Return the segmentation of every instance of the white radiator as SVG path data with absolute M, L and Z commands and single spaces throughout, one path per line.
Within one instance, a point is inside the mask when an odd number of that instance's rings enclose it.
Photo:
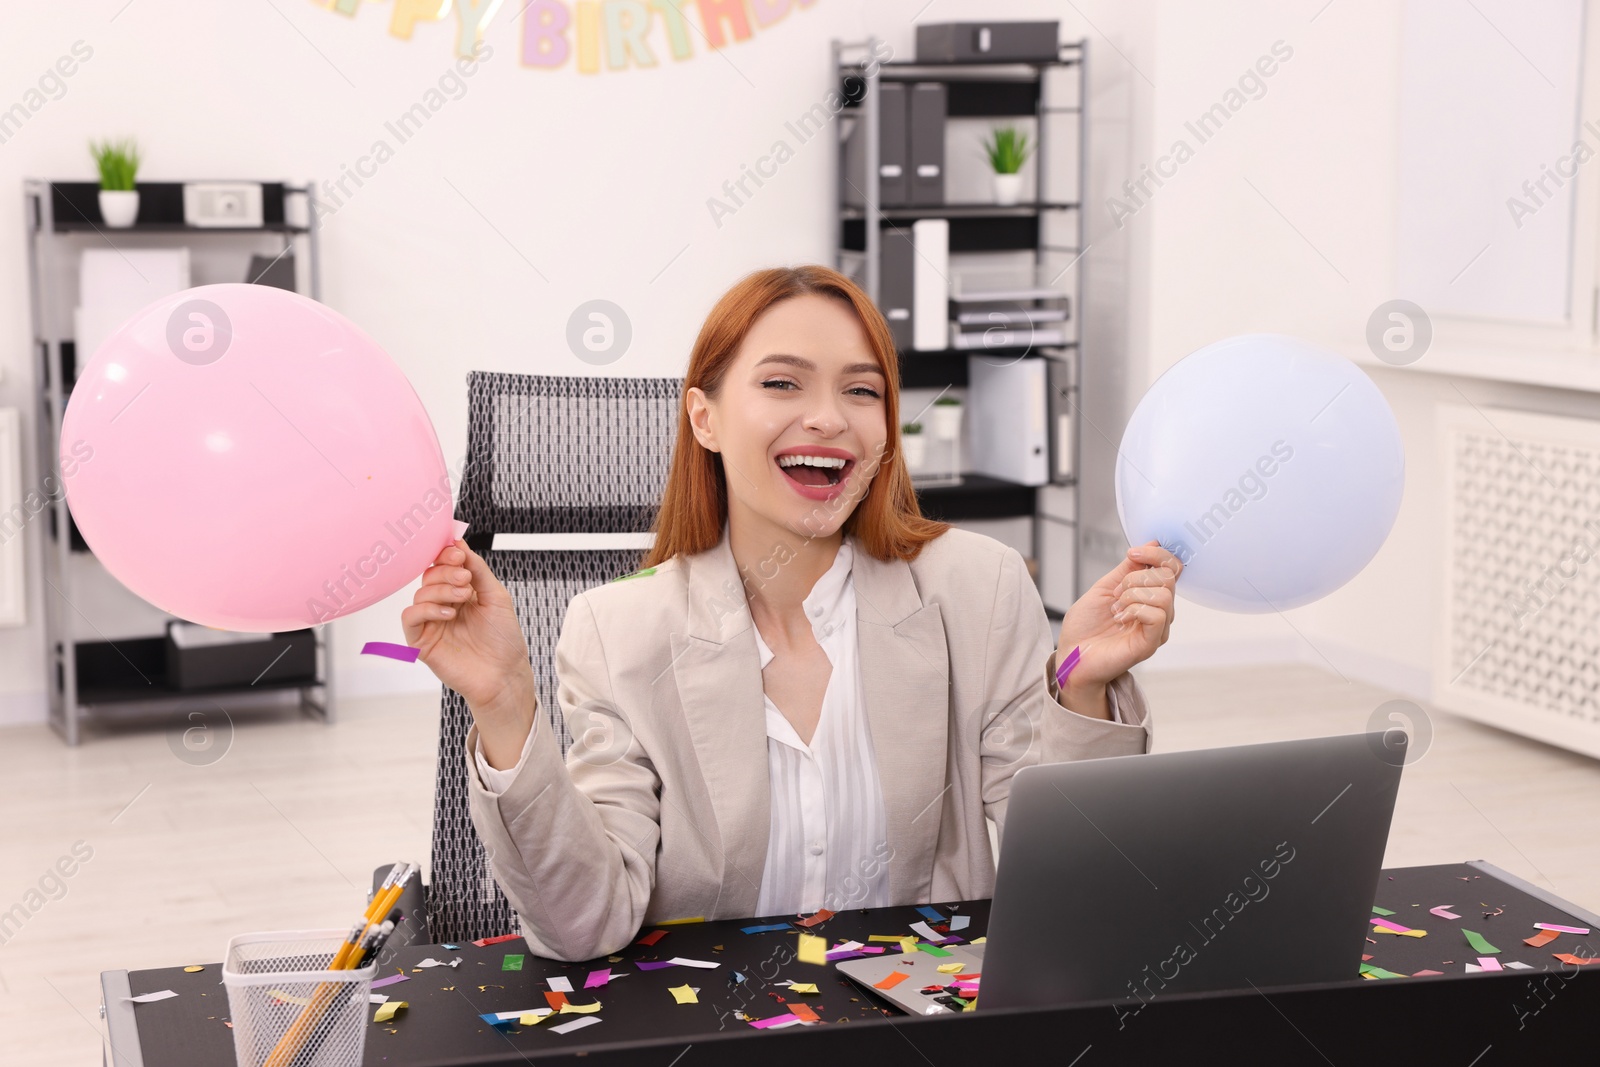
M 26 593 L 24 575 L 24 530 L 29 514 L 24 508 L 21 476 L 21 421 L 18 408 L 2 408 L 0 412 L 0 626 L 20 626 L 25 624 Z
M 1445 710 L 1600 758 L 1600 421 L 1458 405 L 1441 405 L 1438 414 L 1439 453 L 1444 471 L 1442 610 L 1433 671 L 1435 703 Z

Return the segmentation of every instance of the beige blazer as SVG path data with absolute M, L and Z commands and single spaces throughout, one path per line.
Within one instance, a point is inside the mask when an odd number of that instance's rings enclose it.
M 555 652 L 559 702 L 575 740 L 564 763 L 547 717 L 539 713 L 521 769 L 501 795 L 487 793 L 475 767 L 476 728 L 466 738 L 471 817 L 488 851 L 495 877 L 521 918 L 529 946 L 540 955 L 573 962 L 609 954 L 631 942 L 642 924 L 680 918 L 744 918 L 755 908 L 768 844 L 770 804 L 762 675 L 748 603 L 725 535 L 715 548 L 582 593 L 570 602 Z M 1124 724 L 1093 719 L 1060 708 L 1047 689 L 1057 641 L 1019 553 L 990 538 L 954 528 L 926 546 L 914 562 L 879 562 L 855 544 L 853 571 L 863 688 L 886 810 L 889 896 L 896 905 L 989 897 L 996 872 L 985 817 L 1003 829 L 1011 776 L 1026 765 L 1148 751 L 1150 718 L 1138 686 L 1126 673 L 1112 684 Z

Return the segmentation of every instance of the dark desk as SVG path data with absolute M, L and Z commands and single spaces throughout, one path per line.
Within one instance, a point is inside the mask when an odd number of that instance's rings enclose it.
M 1213 1050 L 1242 1062 L 1349 1064 L 1396 1057 L 1483 1067 L 1569 1053 L 1590 1047 L 1600 1001 L 1600 965 L 1563 965 L 1553 954 L 1600 955 L 1600 918 L 1485 863 L 1385 870 L 1376 897 L 1395 923 L 1429 932 L 1425 938 L 1373 934 L 1369 965 L 1405 976 L 1424 969 L 1443 971 L 1440 977 L 1361 978 L 1329 985 L 1155 997 L 1137 1011 L 1104 1003 L 1040 1010 L 995 1010 L 927 1017 L 904 1016 L 827 968 L 795 961 L 796 931 L 746 934 L 740 928 L 782 918 L 673 925 L 655 946 L 629 945 L 615 962 L 558 963 L 528 955 L 521 971 L 502 970 L 507 954 L 528 954 L 521 939 L 485 947 L 414 946 L 399 950 L 383 972 L 409 978 L 380 991 L 411 1005 L 392 1022 L 370 1026 L 364 1063 L 389 1067 L 570 1062 L 698 1067 L 707 1063 L 827 1065 L 831 1060 L 963 1065 L 992 1061 L 997 1054 L 1043 1054 L 1064 1065 L 1140 1062 Z M 220 963 L 190 975 L 180 967 L 102 974 L 113 1067 L 185 1067 L 234 1063 Z M 480 1014 L 545 1006 L 545 978 L 567 976 L 575 1004 L 601 1000 L 600 1023 L 564 1034 L 550 1032 L 551 1022 L 498 1029 L 481 1021 Z M 878 934 L 904 934 L 923 917 L 913 906 L 841 913 L 813 929 L 833 943 Z M 1494 958 L 1531 969 L 1466 974 L 1478 956 L 1459 931 L 1476 930 L 1502 951 Z M 933 904 L 943 916 L 971 916 L 960 937 L 982 937 L 988 918 L 988 901 Z M 790 1000 L 808 1004 L 822 1023 L 761 1031 L 746 1021 L 784 1015 Z M 1547 947 L 1528 947 L 1534 921 L 1592 927 L 1593 936 L 1562 934 Z M 635 964 L 675 956 L 718 962 L 716 970 L 679 967 L 642 971 Z M 700 987 L 698 1005 L 677 1005 L 667 989 L 684 984 Z M 583 990 L 587 973 L 609 965 L 615 977 L 604 989 Z M 177 998 L 138 1006 L 120 998 L 167 989 Z M 413 970 L 421 959 L 458 957 L 460 967 Z M 781 983 L 816 982 L 818 995 L 796 995 Z M 1459 920 L 1436 918 L 1429 908 L 1452 904 Z

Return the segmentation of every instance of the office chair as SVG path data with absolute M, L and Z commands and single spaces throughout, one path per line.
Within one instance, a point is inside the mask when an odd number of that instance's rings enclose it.
M 473 371 L 469 375 L 468 453 L 454 516 L 471 524 L 465 538 L 512 594 L 529 646 L 538 699 L 565 754 L 572 741 L 557 700 L 553 654 L 567 605 L 576 594 L 638 569 L 664 486 L 677 427 L 682 379 L 672 378 L 557 377 Z M 483 846 L 470 819 L 464 745 L 472 717 L 462 696 L 445 686 L 442 690 L 431 878 L 425 894 L 426 921 L 419 919 L 407 940 L 463 942 L 520 931 L 517 916 L 492 876 Z M 375 884 L 388 871 L 375 871 Z

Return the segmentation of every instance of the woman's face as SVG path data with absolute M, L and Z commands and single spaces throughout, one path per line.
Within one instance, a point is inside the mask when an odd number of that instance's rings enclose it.
M 727 373 L 715 400 L 692 388 L 688 400 L 691 424 L 701 444 L 722 456 L 729 496 L 730 523 L 763 520 L 805 537 L 826 537 L 837 531 L 865 495 L 884 455 L 887 435 L 886 382 L 853 309 L 838 298 L 807 294 L 775 303 L 754 322 Z

